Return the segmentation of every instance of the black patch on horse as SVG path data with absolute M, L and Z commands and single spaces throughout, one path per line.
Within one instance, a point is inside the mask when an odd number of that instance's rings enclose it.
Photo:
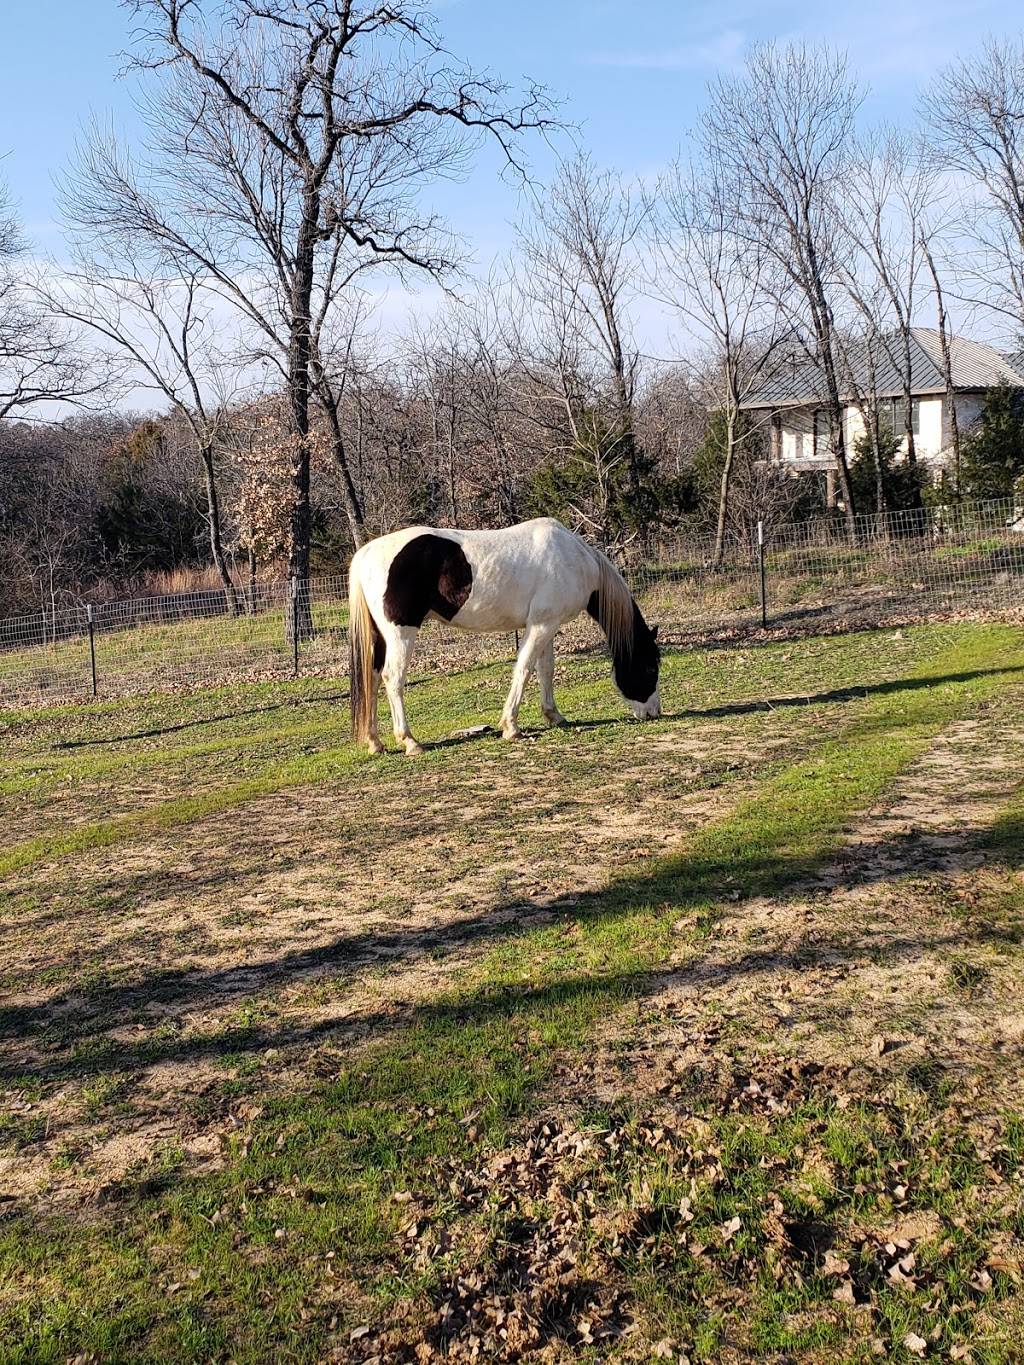
M 613 674 L 617 687 L 627 700 L 645 704 L 657 689 L 660 667 L 660 650 L 657 644 L 657 626 L 650 629 L 634 601 L 631 648 L 613 650 Z M 590 595 L 586 610 L 595 621 L 600 622 L 599 607 L 599 595 L 597 590 Z
M 371 615 L 370 621 L 373 641 L 373 670 L 378 673 L 382 673 L 386 660 L 386 640 Z
M 473 579 L 471 567 L 461 547 L 455 541 L 426 532 L 407 542 L 391 561 L 383 604 L 385 616 L 392 624 L 419 628 L 431 612 L 450 622 L 469 598 Z

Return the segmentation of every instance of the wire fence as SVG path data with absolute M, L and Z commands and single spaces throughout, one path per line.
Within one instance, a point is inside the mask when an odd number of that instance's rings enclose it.
M 741 638 L 759 632 L 799 634 L 911 622 L 964 613 L 1024 620 L 1024 511 L 1006 500 L 859 517 L 852 536 L 842 519 L 833 517 L 733 534 L 717 567 L 707 539 L 684 535 L 646 548 L 624 571 L 647 619 L 660 625 L 660 638 L 676 644 Z M 239 593 L 241 609 L 234 615 L 223 592 L 209 590 L 74 606 L 0 621 L 0 706 L 15 706 L 304 676 L 340 676 L 347 671 L 347 578 L 340 576 L 270 582 Z M 516 648 L 512 636 L 477 637 L 436 625 L 424 632 L 422 658 L 431 665 L 508 657 Z M 595 627 L 584 617 L 562 631 L 561 649 L 586 649 L 599 641 Z

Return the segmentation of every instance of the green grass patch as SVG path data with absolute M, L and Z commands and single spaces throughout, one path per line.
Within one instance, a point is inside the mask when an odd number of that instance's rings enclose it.
M 537 1106 L 558 1101 L 556 1070 L 586 1052 L 611 1015 L 623 1018 L 679 946 L 697 961 L 718 921 L 748 895 L 778 895 L 829 859 L 849 818 L 874 803 L 941 729 L 995 698 L 1022 667 L 1020 633 L 987 627 L 934 634 L 913 668 L 851 703 L 832 733 L 815 736 L 813 751 L 766 773 L 755 795 L 695 835 L 681 854 L 643 862 L 544 927 L 509 935 L 403 1025 L 297 1095 L 273 1095 L 237 1130 L 221 1171 L 190 1175 L 174 1145 L 117 1189 L 102 1218 L 11 1215 L 0 1224 L 0 1337 L 4 1361 L 50 1361 L 89 1351 L 104 1360 L 319 1360 L 363 1323 L 402 1322 L 401 1303 L 420 1310 L 446 1293 L 465 1256 L 496 1277 L 519 1228 L 485 1200 L 475 1213 L 442 1176 L 512 1144 Z M 907 1331 L 938 1332 L 943 1345 L 964 1339 L 981 1300 L 969 1286 L 982 1267 L 983 1244 L 967 1230 L 948 1247 L 919 1250 L 930 1270 L 926 1296 L 912 1302 L 891 1287 L 884 1245 L 870 1240 L 901 1201 L 935 1210 L 948 1223 L 988 1192 L 987 1163 L 959 1130 L 941 1131 L 925 1094 L 897 1109 L 850 1106 L 812 1085 L 778 1123 L 729 1113 L 696 1092 L 687 1109 L 708 1162 L 661 1149 L 616 1163 L 594 1186 L 599 1211 L 648 1219 L 612 1256 L 648 1331 L 684 1340 L 695 1359 L 711 1360 L 737 1335 L 753 1354 L 808 1351 L 823 1359 L 856 1358 L 857 1320 L 836 1307 L 815 1239 L 819 1222 L 855 1250 L 851 1274 L 857 1294 L 876 1296 L 876 1328 L 896 1359 Z M 200 796 L 179 796 L 128 817 L 30 841 L 6 854 L 5 870 L 158 832 L 303 783 L 340 782 L 366 761 L 346 748 L 327 748 Z M 422 1263 L 404 1249 L 402 1195 L 419 1197 L 433 1226 L 456 1239 Z M 451 684 L 416 696 L 425 734 L 438 733 L 470 712 Z M 272 1043 L 261 1021 L 241 1023 L 205 1045 L 244 1060 L 252 1038 Z M 803 1238 L 804 1270 L 777 1278 L 780 1238 Z M 97 1070 L 123 1071 L 123 1049 L 102 1036 L 86 1060 Z M 598 678 L 583 674 L 572 691 L 580 709 L 598 704 Z M 1000 1157 L 1000 1179 L 1015 1179 L 1023 1144 L 1015 1138 Z M 463 759 L 441 748 L 407 771 L 418 775 Z M 116 1106 L 121 1090 L 116 1082 L 91 1092 L 98 1111 Z M 676 1238 L 682 1198 L 693 1205 L 686 1246 Z M 1011 1277 L 994 1272 L 991 1302 L 1012 1292 Z M 704 658 L 677 674 L 698 687 Z M 565 1326 L 564 1349 L 579 1352 L 578 1326 Z M 174 1036 L 157 1043 L 155 1056 L 174 1056 Z M 613 1128 L 632 1151 L 629 1119 Z M 996 1339 L 987 1360 L 1012 1360 Z M 739 1289 L 744 1321 L 729 1320 Z M 687 937 L 677 930 L 683 912 L 693 920 Z M 523 1206 L 527 1225 L 542 1211 Z M 770 671 L 775 654 L 752 666 Z

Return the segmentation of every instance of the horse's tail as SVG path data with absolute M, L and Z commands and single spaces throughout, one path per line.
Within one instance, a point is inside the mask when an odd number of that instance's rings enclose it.
M 349 588 L 350 699 L 352 737 L 359 741 L 367 739 L 370 731 L 374 695 L 373 688 L 373 676 L 375 637 L 375 626 L 361 584 L 356 560 L 354 558 L 350 569 Z
M 628 655 L 632 652 L 634 633 L 634 615 L 635 607 L 632 595 L 621 573 L 601 551 L 592 546 L 588 546 L 596 562 L 599 575 L 596 610 L 591 612 L 604 632 L 613 656 Z

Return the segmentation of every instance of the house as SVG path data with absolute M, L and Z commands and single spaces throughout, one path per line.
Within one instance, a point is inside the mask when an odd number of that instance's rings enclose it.
M 959 337 L 949 338 L 953 394 L 947 393 L 939 332 L 921 327 L 911 329 L 911 368 L 912 418 L 916 458 L 936 469 L 945 462 L 950 446 L 950 405 L 954 402 L 958 427 L 962 434 L 979 418 L 987 391 L 1001 384 L 1024 388 L 1024 356 L 1008 357 L 991 346 Z M 822 471 L 828 476 L 829 492 L 833 493 L 835 459 L 821 370 L 813 362 L 802 360 L 783 364 L 760 390 L 750 395 L 740 406 L 755 422 L 767 425 L 769 458 L 792 472 Z M 896 367 L 886 350 L 896 353 L 895 339 L 890 338 L 888 348 L 876 343 L 873 355 L 865 344 L 859 357 L 854 346 L 849 354 L 849 379 L 842 394 L 845 446 L 850 458 L 865 427 L 862 409 L 870 411 L 869 403 L 877 403 L 881 423 L 896 434 L 905 432 L 905 405 L 902 367 Z

